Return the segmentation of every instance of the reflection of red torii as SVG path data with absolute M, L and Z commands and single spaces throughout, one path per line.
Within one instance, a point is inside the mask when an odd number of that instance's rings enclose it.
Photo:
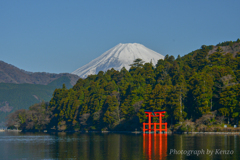
M 167 134 L 143 134 L 143 152 L 146 158 L 146 159 L 150 160 L 154 159 L 165 160 L 167 156 Z
M 149 110 L 145 110 L 146 115 L 148 118 L 148 123 L 143 123 L 143 132 L 144 134 L 147 130 L 149 134 L 150 133 L 152 132 L 150 131 L 154 131 L 155 134 L 158 130 L 160 134 L 161 133 L 162 133 L 163 130 L 165 134 L 166 132 L 167 134 L 167 123 L 162 123 L 162 117 L 164 116 L 163 113 L 167 112 L 164 110 L 153 111 Z M 159 117 L 159 123 L 151 123 L 151 117 Z M 159 125 L 159 129 L 157 129 L 157 125 Z M 152 129 L 152 124 L 154 127 L 154 129 Z M 164 129 L 161 127 L 164 126 Z M 145 127 L 148 126 L 148 128 Z

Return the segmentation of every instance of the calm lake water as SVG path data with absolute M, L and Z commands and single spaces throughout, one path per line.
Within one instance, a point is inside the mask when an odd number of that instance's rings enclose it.
M 192 134 L 184 135 L 175 135 L 153 134 L 149 135 L 135 134 L 120 134 L 110 133 L 106 134 L 98 133 L 89 133 L 85 134 L 81 133 L 58 133 L 54 134 L 40 133 L 24 133 L 0 132 L 0 159 L 6 160 L 11 159 L 47 159 L 62 160 L 60 159 L 76 160 L 80 159 L 87 160 L 132 160 L 155 159 L 170 160 L 168 159 L 176 160 L 193 159 L 195 160 L 202 159 L 206 160 L 217 159 L 227 160 L 226 159 L 236 160 L 240 159 L 240 135 L 190 135 Z

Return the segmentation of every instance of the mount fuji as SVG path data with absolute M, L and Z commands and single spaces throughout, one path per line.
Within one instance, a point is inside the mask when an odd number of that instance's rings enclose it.
M 75 74 L 82 78 L 86 78 L 87 76 L 92 74 L 96 74 L 100 71 L 106 71 L 112 68 L 113 68 L 120 71 L 124 66 L 128 71 L 130 68 L 129 64 L 132 64 L 135 59 L 139 58 L 146 62 L 148 62 L 152 61 L 153 65 L 156 65 L 159 59 L 164 59 L 164 56 L 148 48 L 141 44 L 135 43 L 129 43 L 123 44 L 121 43 L 107 51 L 97 58 L 93 60 L 87 64 L 75 70 L 72 74 Z

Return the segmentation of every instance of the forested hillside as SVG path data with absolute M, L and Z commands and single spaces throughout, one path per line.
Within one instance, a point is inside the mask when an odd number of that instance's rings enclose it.
M 85 79 L 79 79 L 77 83 L 70 89 L 66 89 L 65 85 L 60 89 L 55 89 L 53 96 L 49 103 L 36 105 L 28 111 L 24 110 L 19 111 L 11 115 L 10 117 L 17 119 L 8 123 L 8 126 L 14 126 L 17 120 L 22 129 L 35 130 L 49 129 L 68 130 L 126 130 L 127 128 L 131 130 L 141 129 L 141 124 L 146 118 L 143 110 L 166 110 L 165 119 L 170 126 L 188 121 L 189 122 L 216 123 L 220 121 L 222 123 L 237 124 L 240 111 L 240 54 L 239 50 L 240 40 L 231 43 L 235 53 L 225 53 L 222 48 L 229 46 L 229 42 L 222 43 L 215 46 L 205 46 L 182 57 L 178 56 L 176 59 L 172 56 L 166 55 L 164 60 L 159 60 L 155 67 L 150 63 L 143 64 L 142 59 L 136 59 L 128 72 L 124 67 L 120 72 L 113 69 L 109 70 L 105 73 L 101 71 L 96 75 L 89 76 Z M 200 119 L 207 116 L 205 115 L 211 115 L 207 120 Z

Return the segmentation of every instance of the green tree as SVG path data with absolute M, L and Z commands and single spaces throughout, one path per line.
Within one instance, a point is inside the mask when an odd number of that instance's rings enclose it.
M 107 96 L 105 103 L 105 108 L 106 110 L 104 114 L 103 121 L 110 127 L 112 127 L 115 122 L 119 121 L 118 112 L 119 112 L 118 109 L 118 101 L 116 97 L 117 96 L 109 96 L 111 95 Z

